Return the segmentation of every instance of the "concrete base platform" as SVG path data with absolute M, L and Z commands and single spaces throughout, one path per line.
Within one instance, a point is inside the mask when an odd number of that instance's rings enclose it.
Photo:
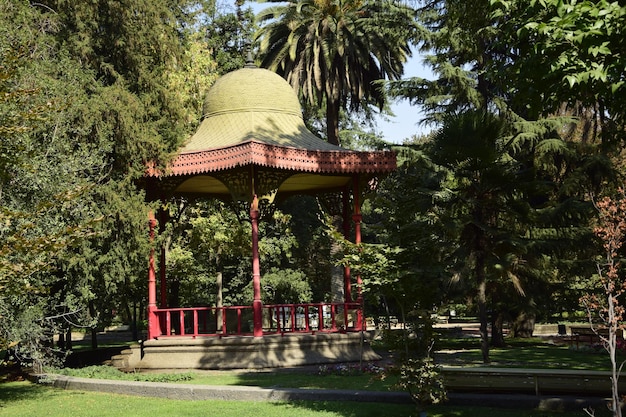
M 271 335 L 257 338 L 249 336 L 237 336 L 220 338 L 212 337 L 176 337 L 145 341 L 142 345 L 136 345 L 112 358 L 112 365 L 127 371 L 146 369 L 252 369 L 273 368 L 355 361 L 373 361 L 382 359 L 371 348 L 368 341 L 368 333 L 350 333 L 344 334 L 335 333 L 331 334 L 315 334 Z

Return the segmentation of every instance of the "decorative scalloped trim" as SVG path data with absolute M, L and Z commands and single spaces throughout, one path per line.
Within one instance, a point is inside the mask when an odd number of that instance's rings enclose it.
M 388 173 L 396 170 L 396 156 L 395 152 L 383 151 L 364 152 L 356 151 L 332 151 L 308 150 L 270 145 L 253 141 L 249 141 L 235 146 L 223 148 L 191 152 L 179 154 L 169 166 L 165 175 L 149 166 L 146 176 L 158 177 L 193 175 L 222 171 L 238 167 L 254 165 L 277 169 L 324 174 Z

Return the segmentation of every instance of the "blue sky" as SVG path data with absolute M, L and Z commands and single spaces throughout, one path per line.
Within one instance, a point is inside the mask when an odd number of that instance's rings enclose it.
M 391 118 L 387 121 L 382 118 L 377 119 L 378 129 L 386 140 L 393 143 L 400 143 L 405 139 L 415 134 L 426 133 L 430 131 L 431 127 L 420 124 L 423 117 L 418 106 L 412 105 L 406 100 L 399 100 L 392 103 L 390 107 L 395 116 Z M 416 50 L 406 63 L 403 78 L 419 77 L 431 79 L 433 76 L 430 70 L 423 65 L 423 59 Z

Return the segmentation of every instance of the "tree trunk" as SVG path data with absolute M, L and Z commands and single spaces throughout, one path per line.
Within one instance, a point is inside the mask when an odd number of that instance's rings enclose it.
M 334 265 L 331 268 L 331 301 L 333 302 L 340 303 L 344 302 L 344 290 L 343 267 Z M 331 244 L 331 252 L 333 257 L 337 254 L 339 249 L 337 247 L 340 245 Z
M 176 308 L 180 307 L 180 281 L 177 279 L 172 279 L 169 283 L 168 306 L 170 308 Z M 171 327 L 170 331 L 174 334 L 181 334 L 180 323 L 180 319 L 179 315 L 184 314 L 182 311 L 177 313 L 172 313 Z
M 169 288 L 168 307 L 172 308 L 176 308 L 180 307 L 180 283 L 178 279 L 172 279 L 169 283 Z
M 480 325 L 481 348 L 483 363 L 487 364 L 490 363 L 489 352 L 489 344 L 488 321 L 488 316 L 486 306 L 486 283 L 483 276 L 480 278 L 478 289 L 478 305 Z
M 341 303 L 345 302 L 345 293 L 344 289 L 345 285 L 344 272 L 344 268 L 339 265 L 331 265 L 331 302 L 336 303 Z M 330 245 L 330 254 L 332 259 L 341 256 L 342 247 L 339 243 L 333 241 Z M 335 215 L 333 218 L 333 227 L 338 231 L 342 231 L 343 225 L 343 220 L 341 216 Z M 344 320 L 342 312 L 338 311 L 337 310 L 335 322 L 336 326 L 340 327 L 344 325 Z
M 59 333 L 59 339 L 58 337 L 57 347 L 62 350 L 66 350 L 65 346 L 65 329 L 61 329 L 61 330 Z
M 493 313 L 492 320 L 492 329 L 491 342 L 491 346 L 496 347 L 504 347 L 505 345 L 503 328 L 504 320 L 504 316 L 503 312 Z
M 606 341 L 605 347 L 608 351 L 611 363 L 611 375 L 612 397 L 610 407 L 614 417 L 622 417 L 621 404 L 621 397 L 619 391 L 619 379 L 621 367 L 617 365 L 617 332 L 619 328 L 618 324 L 622 315 L 616 311 L 617 297 L 612 289 L 613 285 L 605 284 L 605 290 L 607 294 L 608 314 L 607 322 L 609 331 L 608 339 Z
M 405 350 L 405 357 L 407 360 L 410 358 L 409 351 L 409 337 L 408 330 L 406 326 L 407 321 L 405 312 L 403 304 L 396 301 L 396 302 L 400 311 L 400 316 L 402 321 L 402 325 L 403 343 Z M 387 318 L 390 331 L 391 329 L 391 323 L 390 318 L 389 311 L 386 312 L 388 313 Z
M 534 313 L 524 312 L 520 312 L 516 318 L 511 329 L 513 337 L 518 338 L 529 338 L 533 336 L 534 329 L 536 317 Z
M 217 331 L 222 331 L 223 315 L 223 309 L 222 311 L 223 303 L 223 273 L 220 271 L 218 271 L 216 277 L 217 290 L 216 299 L 216 308 L 217 306 L 216 315 L 216 321 Z
M 137 308 L 136 301 L 133 301 L 132 312 L 131 325 L 132 339 L 135 341 L 139 339 L 138 324 L 137 312 Z
M 65 343 L 65 350 L 67 350 L 68 351 L 72 349 L 72 329 L 71 325 L 69 326 L 68 327 L 66 332 Z
M 91 345 L 93 350 L 97 349 L 98 347 L 97 334 L 97 327 L 95 326 L 91 328 Z M 93 301 L 89 301 L 88 306 L 89 312 L 92 319 L 96 317 L 96 311 L 95 306 Z
M 140 322 L 147 321 L 147 310 L 144 306 L 144 301 L 143 297 L 139 302 L 138 311 L 139 312 L 138 317 L 138 325 L 139 323 Z M 146 330 L 142 324 L 141 339 L 145 339 L 145 334 Z
M 125 302 L 124 305 L 126 316 L 130 322 L 130 328 L 133 340 L 137 340 L 138 339 L 137 335 L 136 316 L 136 307 L 134 302 L 133 301 L 132 310 L 129 302 Z
M 331 266 L 331 302 L 344 302 L 344 271 L 342 266 L 336 265 Z M 340 244 L 333 241 L 330 245 L 330 254 L 333 259 L 338 256 L 341 256 L 342 249 Z M 333 218 L 333 226 L 335 230 L 342 231 L 343 223 L 342 216 L 336 215 Z
M 328 142 L 335 145 L 339 145 L 339 138 L 338 134 L 339 128 L 339 108 L 338 103 L 329 97 L 327 97 L 326 107 L 327 137 Z

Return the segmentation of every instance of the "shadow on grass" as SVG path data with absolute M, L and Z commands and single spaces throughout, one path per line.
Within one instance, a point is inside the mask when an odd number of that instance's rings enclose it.
M 4 382 L 0 383 L 0 404 L 18 401 L 34 400 L 41 397 L 42 393 L 42 387 L 38 385 L 22 381 L 20 382 Z
M 318 401 L 314 402 L 308 401 L 296 401 L 282 404 L 287 407 L 303 409 L 315 413 L 328 413 L 332 415 L 347 417 L 377 417 L 381 416 L 390 417 L 406 417 L 411 415 L 415 415 L 415 406 L 411 404 L 406 404 L 370 403 L 347 401 L 343 402 L 339 401 Z
M 285 405 L 291 407 L 303 409 L 313 412 L 324 412 L 345 417 L 376 417 L 380 416 L 391 417 L 403 417 L 419 415 L 414 405 L 346 402 L 342 403 L 334 402 L 295 402 Z M 510 417 L 586 417 L 590 416 L 582 409 L 564 412 L 558 411 L 552 411 L 524 409 L 468 406 L 435 405 L 427 408 L 428 417 L 466 417 L 487 416 Z M 610 413 L 606 410 L 596 410 L 595 417 L 610 417 Z
M 288 373 L 278 372 L 252 372 L 238 374 L 233 384 L 234 385 L 257 386 L 267 388 L 294 388 L 317 389 L 353 390 L 374 391 L 388 391 L 393 390 L 393 387 L 397 380 L 395 376 L 374 375 L 365 373 L 361 374 L 345 375 L 321 375 L 310 372 L 292 372 Z

